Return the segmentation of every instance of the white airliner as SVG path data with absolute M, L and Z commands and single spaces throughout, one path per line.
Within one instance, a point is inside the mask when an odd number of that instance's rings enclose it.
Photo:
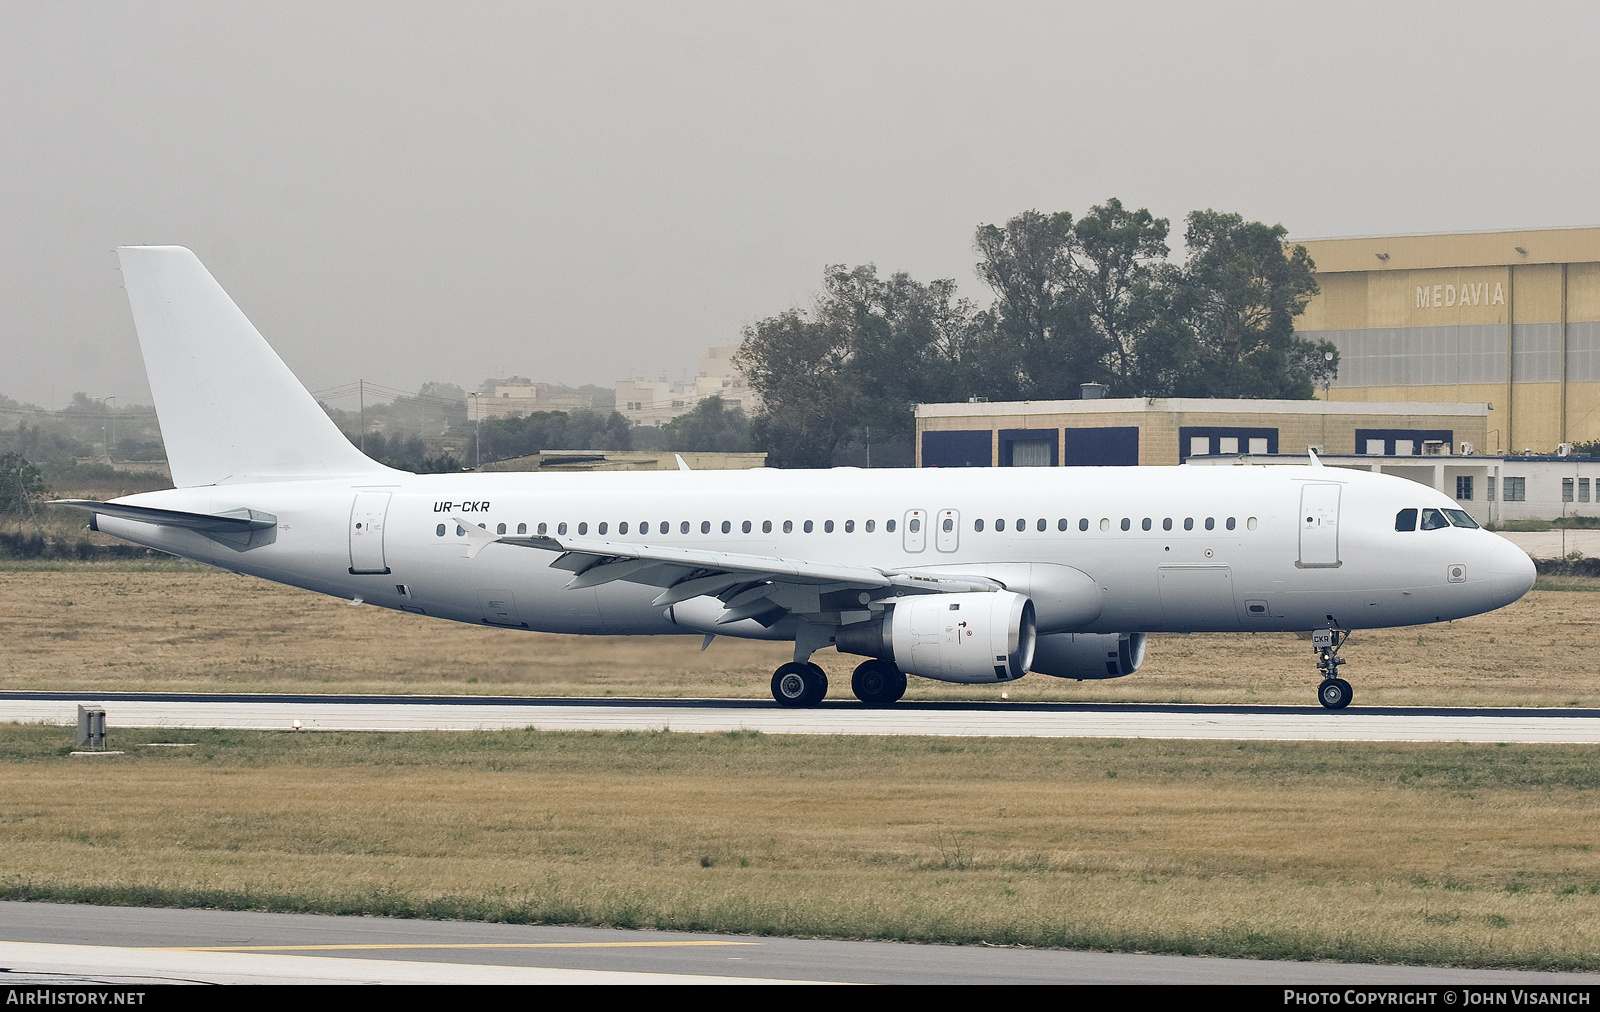
M 868 706 L 899 700 L 909 674 L 960 683 L 1003 683 L 1032 672 L 1072 679 L 1105 679 L 1135 672 L 1153 631 L 1312 631 L 1322 705 L 1337 710 L 1352 699 L 1337 652 L 1349 630 L 1439 622 L 1509 605 L 1532 587 L 1535 567 L 1516 545 L 1479 527 L 1440 492 L 1401 478 L 1321 466 L 692 471 L 564 474 L 478 473 L 416 475 L 377 464 L 352 446 L 193 254 L 183 247 L 125 247 L 118 251 L 176 488 L 108 501 L 61 501 L 91 512 L 96 529 L 191 560 L 368 604 L 469 623 L 563 633 L 650 635 L 696 633 L 794 642 L 793 660 L 774 673 L 771 693 L 784 706 L 815 706 L 828 684 L 810 656 L 827 645 L 869 658 L 854 671 L 852 690 Z

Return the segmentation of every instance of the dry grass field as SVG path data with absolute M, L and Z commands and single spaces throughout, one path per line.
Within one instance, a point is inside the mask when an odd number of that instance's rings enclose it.
M 1600 774 L 1587 747 L 1531 746 L 869 738 L 800 736 L 495 732 L 397 734 L 184 732 L 192 748 L 145 748 L 163 732 L 118 732 L 124 756 L 73 759 L 66 728 L 0 726 L 0 898 L 186 905 L 1242 955 L 1495 966 L 1600 969 Z
M 623 638 L 573 637 L 467 626 L 364 606 L 183 563 L 10 563 L 0 571 L 0 688 L 305 692 L 364 692 L 736 697 L 766 699 L 771 671 L 789 656 L 787 646 L 720 639 L 702 654 L 698 637 Z M 1593 647 L 1600 620 L 1600 580 L 1546 580 L 1522 600 L 1497 612 L 1449 624 L 1355 633 L 1344 651 L 1360 704 L 1600 705 L 1600 663 Z M 909 699 L 1010 699 L 1312 702 L 1315 679 L 1308 642 L 1290 634 L 1153 636 L 1144 669 L 1127 679 L 1081 683 L 1034 675 L 1004 687 L 964 687 L 912 678 Z M 815 657 L 829 671 L 833 698 L 849 698 L 849 672 L 858 660 L 828 650 Z

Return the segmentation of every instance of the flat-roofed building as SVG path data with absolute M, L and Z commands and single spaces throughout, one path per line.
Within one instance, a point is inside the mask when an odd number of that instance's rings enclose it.
M 921 404 L 916 407 L 917 466 L 1105 466 L 1184 463 L 1193 456 L 1306 453 L 1308 448 L 1331 454 L 1393 456 L 1457 455 L 1475 452 L 1487 435 L 1488 406 L 1482 403 L 1356 403 L 1313 400 L 1232 400 L 1189 398 L 1127 398 L 1082 400 Z
M 1339 350 L 1339 374 L 1324 395 L 1335 401 L 1406 402 L 1483 402 L 1490 405 L 1484 451 L 1515 453 L 1528 449 L 1547 454 L 1562 444 L 1600 439 L 1600 227 L 1495 232 L 1301 240 L 1315 264 L 1320 291 L 1296 323 L 1302 337 L 1331 341 Z

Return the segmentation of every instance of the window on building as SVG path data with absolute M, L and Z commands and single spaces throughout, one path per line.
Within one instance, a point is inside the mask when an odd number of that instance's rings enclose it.
M 1365 442 L 1364 454 L 1369 455 L 1376 455 L 1380 456 L 1384 455 L 1385 447 L 1385 443 L 1383 439 L 1367 439 Z
M 1052 467 L 1055 445 L 1054 441 L 1042 440 L 1016 440 L 1011 443 L 1011 466 L 1022 467 Z
M 1255 455 L 1265 454 L 1269 453 L 1269 441 L 1264 437 L 1252 437 L 1248 439 L 1248 449 L 1250 454 Z
M 1402 456 L 1415 455 L 1415 441 L 1408 439 L 1396 439 L 1394 454 L 1397 456 Z
M 1190 438 L 1189 456 L 1200 456 L 1209 455 L 1210 451 L 1210 437 L 1199 436 Z
M 1575 502 L 1575 479 L 1571 478 L 1562 478 L 1562 491 L 1561 498 L 1563 502 Z
M 1496 497 L 1496 477 L 1490 476 L 1486 478 L 1486 501 L 1495 501 Z
M 1590 502 L 1590 478 L 1578 478 L 1578 502 Z
M 1526 477 L 1505 477 L 1503 483 L 1503 501 L 1510 502 L 1519 502 L 1526 501 Z
M 1219 437 L 1218 444 L 1218 453 L 1224 455 L 1239 453 L 1239 441 L 1238 437 L 1230 436 Z
M 1473 497 L 1473 477 L 1469 475 L 1461 475 L 1456 477 L 1456 487 L 1455 498 L 1459 501 L 1471 501 Z

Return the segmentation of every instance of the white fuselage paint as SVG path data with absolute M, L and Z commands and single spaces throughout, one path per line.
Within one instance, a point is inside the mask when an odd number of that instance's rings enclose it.
M 133 495 L 117 502 L 206 514 L 247 507 L 279 518 L 272 542 L 242 551 L 192 531 L 100 515 L 101 531 L 222 568 L 314 591 L 451 620 L 564 633 L 651 635 L 703 630 L 722 605 L 704 597 L 670 610 L 651 604 L 662 588 L 619 581 L 568 591 L 572 573 L 549 567 L 557 553 L 496 543 L 470 557 L 453 516 L 506 532 L 588 528 L 583 537 L 637 545 L 702 549 L 903 571 L 927 568 L 982 574 L 987 566 L 1047 562 L 1088 573 L 1103 595 L 1098 617 L 1071 629 L 1040 627 L 1039 632 L 1238 631 L 1305 630 L 1337 624 L 1354 629 L 1445 621 L 1491 610 L 1514 600 L 1532 586 L 1532 562 L 1506 539 L 1479 529 L 1394 530 L 1399 509 L 1456 505 L 1435 490 L 1401 478 L 1326 467 L 1179 467 L 667 472 L 404 474 L 378 481 L 323 480 L 215 485 Z M 782 637 L 786 627 L 763 633 L 749 620 L 714 632 Z M 908 531 L 908 516 L 921 518 L 922 532 Z

